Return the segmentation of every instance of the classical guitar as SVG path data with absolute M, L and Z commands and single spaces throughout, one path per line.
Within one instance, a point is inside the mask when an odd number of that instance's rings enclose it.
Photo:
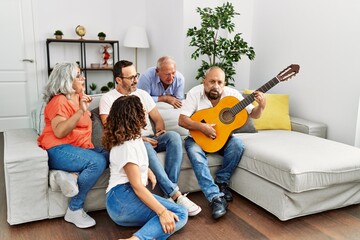
M 192 120 L 199 122 L 215 124 L 214 127 L 217 135 L 215 139 L 208 137 L 200 131 L 196 130 L 189 130 L 195 142 L 206 152 L 212 153 L 221 149 L 225 144 L 230 135 L 234 130 L 243 126 L 247 122 L 248 114 L 245 108 L 254 101 L 254 93 L 250 94 L 241 101 L 232 96 L 228 96 L 221 99 L 218 104 L 214 107 L 197 111 L 191 117 Z M 257 90 L 264 93 L 280 82 L 287 80 L 296 75 L 299 71 L 300 66 L 296 64 L 292 64 L 282 71 L 275 77 Z

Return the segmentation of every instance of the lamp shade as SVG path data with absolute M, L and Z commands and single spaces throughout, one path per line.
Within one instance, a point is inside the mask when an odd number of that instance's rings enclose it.
M 144 28 L 143 27 L 135 26 L 131 26 L 127 31 L 125 35 L 124 41 L 124 45 L 125 47 L 140 48 L 149 48 L 149 44 L 146 32 Z

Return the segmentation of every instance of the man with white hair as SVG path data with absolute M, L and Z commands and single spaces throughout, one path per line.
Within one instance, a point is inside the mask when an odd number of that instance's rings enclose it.
M 141 74 L 140 78 L 138 82 L 138 88 L 142 89 L 147 92 L 148 92 L 155 102 L 165 102 L 171 105 L 175 108 L 180 108 L 182 105 L 182 101 L 184 98 L 184 85 L 185 81 L 184 77 L 180 72 L 176 70 L 176 62 L 172 57 L 168 56 L 163 56 L 158 59 L 156 67 L 152 67 L 146 70 L 145 73 Z

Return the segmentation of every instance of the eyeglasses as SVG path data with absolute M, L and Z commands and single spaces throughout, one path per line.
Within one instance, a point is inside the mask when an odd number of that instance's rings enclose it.
M 126 79 L 130 80 L 132 82 L 138 79 L 140 75 L 140 73 L 135 74 L 137 75 L 129 76 L 130 77 L 119 76 L 119 78 Z

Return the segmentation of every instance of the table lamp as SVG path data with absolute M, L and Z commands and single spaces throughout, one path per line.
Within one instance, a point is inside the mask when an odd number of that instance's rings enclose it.
M 137 52 L 138 48 L 149 48 L 149 44 L 145 28 L 138 26 L 133 26 L 129 28 L 128 29 L 125 35 L 124 42 L 123 46 L 128 47 L 135 48 L 135 66 L 137 69 Z

